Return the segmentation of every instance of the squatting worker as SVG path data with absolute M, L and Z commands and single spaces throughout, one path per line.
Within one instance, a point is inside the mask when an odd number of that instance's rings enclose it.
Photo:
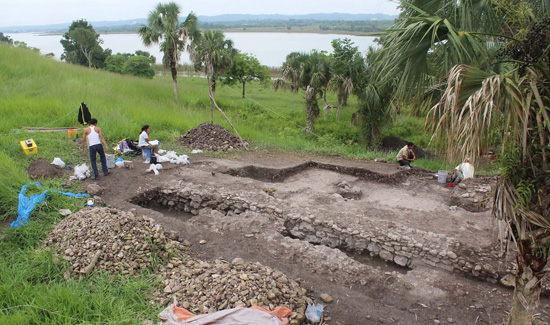
M 97 167 L 96 158 L 96 154 L 99 154 L 101 162 L 103 172 L 105 176 L 109 174 L 109 171 L 107 167 L 106 158 L 104 148 L 108 148 L 107 146 L 101 130 L 97 125 L 98 121 L 94 117 L 89 122 L 90 126 L 84 129 L 82 141 L 82 145 L 81 150 L 83 152 L 87 139 L 89 148 L 90 160 L 94 176 L 93 175 L 93 179 L 99 179 L 99 175 Z
M 153 157 L 156 152 L 157 154 L 159 149 L 158 145 L 152 145 L 149 143 L 150 139 L 150 132 L 149 125 L 143 125 L 141 129 L 141 134 L 139 135 L 139 139 L 138 146 L 142 148 L 146 148 L 151 149 Z
M 463 163 L 459 164 L 453 171 L 453 176 L 450 183 L 457 184 L 466 179 L 475 177 L 474 176 L 474 166 L 470 164 L 470 159 L 466 158 Z
M 414 144 L 410 142 L 408 142 L 398 153 L 396 158 L 400 166 L 404 166 L 406 169 L 410 169 L 410 163 L 416 160 L 416 156 L 413 150 Z

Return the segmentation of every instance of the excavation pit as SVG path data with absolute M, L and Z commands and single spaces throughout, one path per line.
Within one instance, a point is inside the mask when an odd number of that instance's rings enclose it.
M 501 323 L 513 292 L 496 283 L 512 271 L 514 258 L 502 258 L 497 236 L 497 224 L 486 210 L 473 212 L 461 207 L 460 200 L 476 200 L 490 193 L 491 178 L 476 177 L 475 182 L 465 182 L 465 187 L 447 188 L 437 183 L 434 173 L 415 169 L 406 172 L 391 164 L 377 164 L 367 161 L 309 157 L 304 159 L 279 153 L 236 152 L 225 155 L 232 160 L 198 156 L 190 157 L 191 165 L 163 170 L 159 176 L 144 172 L 147 166 L 136 165 L 137 172 L 143 169 L 138 187 L 127 177 L 118 177 L 117 172 L 101 181 L 109 184 L 103 197 L 108 204 L 136 209 L 138 214 L 154 216 L 155 222 L 178 233 L 180 238 L 189 242 L 189 254 L 210 261 L 217 259 L 232 261 L 238 258 L 250 263 L 260 263 L 280 270 L 292 278 L 306 280 L 317 296 L 326 292 L 340 302 L 326 306 L 335 324 L 364 324 L 366 315 L 370 315 L 375 323 L 390 316 L 398 324 L 407 324 L 418 316 L 418 323 L 432 323 L 434 319 L 453 318 L 455 323 L 475 323 Z M 345 197 L 337 192 L 347 184 L 350 190 L 356 187 L 363 194 Z M 193 218 L 184 220 L 177 218 L 186 205 Z M 546 319 L 549 301 L 543 299 L 540 311 Z M 147 201 L 154 192 L 155 205 Z M 451 203 L 451 195 L 458 199 Z M 402 268 L 397 262 L 408 265 Z
M 249 219 L 255 219 L 264 226 L 263 232 L 277 233 L 292 239 L 341 251 L 362 264 L 369 261 L 360 255 L 369 255 L 377 263 L 386 263 L 400 272 L 404 272 L 421 264 L 450 271 L 457 271 L 482 280 L 496 282 L 512 269 L 500 261 L 492 249 L 480 249 L 464 239 L 422 229 L 426 226 L 414 220 L 416 224 L 395 222 L 407 219 L 395 212 L 395 208 L 411 210 L 417 205 L 407 203 L 407 198 L 380 203 L 377 198 L 381 195 L 389 196 L 395 189 L 389 184 L 382 183 L 372 187 L 376 183 L 358 180 L 356 176 L 345 175 L 332 171 L 323 171 L 325 178 L 320 178 L 320 168 L 313 168 L 306 163 L 296 168 L 265 173 L 266 169 L 248 167 L 239 170 L 248 172 L 248 176 L 266 177 L 285 180 L 278 183 L 271 183 L 271 191 L 267 191 L 264 183 L 259 188 L 239 191 L 212 185 L 175 181 L 165 186 L 147 191 L 133 198 L 130 202 L 162 213 L 166 216 L 194 223 L 211 223 L 210 227 L 224 229 L 241 226 L 244 230 Z M 363 191 L 364 197 L 349 200 L 340 194 L 334 195 L 335 189 L 342 188 L 342 184 Z M 305 202 L 304 195 L 314 199 L 306 208 L 300 206 L 298 202 Z M 423 214 L 435 216 L 439 211 L 422 207 Z M 227 226 L 229 216 L 235 225 Z M 428 200 L 425 205 L 434 204 Z M 212 218 L 214 214 L 222 219 Z M 297 183 L 306 187 L 296 187 Z M 473 233 L 480 231 L 472 228 Z M 476 243 L 483 243 L 480 238 Z

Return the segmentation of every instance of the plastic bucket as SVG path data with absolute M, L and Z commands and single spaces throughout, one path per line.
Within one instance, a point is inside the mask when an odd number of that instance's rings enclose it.
M 69 129 L 67 135 L 69 140 L 70 139 L 76 138 L 78 129 Z
M 106 154 L 106 159 L 107 167 L 110 168 L 114 168 L 115 166 L 115 155 L 113 154 Z
M 438 178 L 438 182 L 444 184 L 445 184 L 447 180 L 448 172 L 446 171 L 441 170 L 437 172 Z

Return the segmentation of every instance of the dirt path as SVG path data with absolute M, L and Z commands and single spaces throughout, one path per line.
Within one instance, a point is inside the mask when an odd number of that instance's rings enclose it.
M 308 234 L 301 236 L 304 224 L 291 228 L 285 211 L 299 211 L 304 219 L 313 218 L 312 224 L 319 225 L 329 222 L 339 229 L 346 225 L 360 233 L 367 232 L 374 227 L 381 229 L 381 236 L 403 229 L 418 236 L 418 243 L 448 245 L 457 243 L 456 251 L 468 255 L 464 247 L 476 252 L 487 251 L 489 256 L 496 246 L 496 226 L 486 207 L 477 209 L 486 193 L 483 189 L 492 178 L 479 177 L 465 189 L 450 189 L 438 184 L 432 172 L 417 170 L 406 172 L 394 165 L 314 155 L 256 151 L 228 153 L 222 158 L 212 158 L 205 155 L 192 156 L 190 165 L 182 166 L 167 164 L 158 176 L 145 172 L 148 166 L 136 160 L 134 169 L 116 169 L 96 183 L 104 189 L 102 197 L 106 204 L 124 209 L 136 209 L 139 214 L 149 215 L 166 228 L 178 231 L 181 238 L 191 242 L 190 254 L 206 260 L 243 258 L 246 262 L 257 262 L 279 270 L 311 288 L 314 298 L 323 293 L 331 295 L 335 301 L 326 305 L 330 324 L 434 324 L 502 324 L 511 303 L 512 289 L 458 272 L 415 260 L 404 267 L 369 254 L 367 249 L 350 249 L 349 238 L 338 241 L 349 244 L 330 245 L 326 234 L 319 241 Z M 230 193 L 248 200 L 272 202 L 274 215 L 232 210 L 226 213 L 208 208 L 200 209 L 196 215 L 170 209 L 159 202 L 137 205 L 130 202 L 152 190 L 175 187 L 192 189 L 201 187 L 202 191 Z M 550 320 L 550 300 L 543 298 L 538 312 L 541 320 Z M 341 191 L 342 186 L 362 193 L 360 197 L 348 198 Z M 279 211 L 286 217 L 274 217 Z

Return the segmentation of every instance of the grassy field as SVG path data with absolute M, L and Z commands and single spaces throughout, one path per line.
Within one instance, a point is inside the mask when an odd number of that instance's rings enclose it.
M 179 78 L 180 103 L 173 102 L 172 82 L 169 77 L 157 77 L 152 80 L 140 79 L 57 62 L 22 49 L 0 46 L 0 113 L 0 219 L 0 324 L 69 324 L 85 322 L 136 323 L 136 320 L 155 319 L 160 307 L 148 304 L 147 294 L 157 285 L 149 276 L 127 277 L 100 275 L 80 281 L 63 279 L 65 265 L 55 260 L 50 252 L 37 250 L 41 242 L 60 217 L 57 211 L 63 207 L 75 211 L 85 206 L 85 199 L 76 199 L 54 194 L 32 214 L 31 223 L 15 230 L 6 226 L 16 216 L 19 190 L 23 184 L 30 182 L 25 170 L 32 160 L 40 157 L 50 161 L 57 156 L 70 165 L 86 162 L 87 158 L 79 154 L 78 144 L 63 132 L 24 132 L 21 127 L 78 127 L 77 110 L 81 101 L 87 103 L 94 117 L 98 119 L 110 147 L 125 138 L 138 138 L 141 124 L 150 124 L 153 138 L 159 139 L 167 149 L 177 148 L 180 153 L 184 150 L 177 145 L 177 138 L 191 128 L 209 120 L 209 105 L 206 82 L 204 78 Z M 285 92 L 274 93 L 270 85 L 256 83 L 247 87 L 247 99 L 242 99 L 240 87 L 219 86 L 216 94 L 219 104 L 226 112 L 243 137 L 262 149 L 276 148 L 284 150 L 315 152 L 364 159 L 383 157 L 393 160 L 396 152 L 384 153 L 370 151 L 358 144 L 358 130 L 350 125 L 351 114 L 356 110 L 356 100 L 352 99 L 349 107 L 341 111 L 339 123 L 335 119 L 334 112 L 317 120 L 315 135 L 301 131 L 305 125 L 305 109 L 302 95 Z M 420 127 L 423 123 L 422 119 L 399 116 L 394 127 L 386 129 L 385 133 L 403 136 L 406 129 L 418 144 L 425 145 L 427 140 Z M 26 156 L 20 148 L 19 141 L 33 137 L 38 147 L 38 154 Z M 443 166 L 442 162 L 423 160 L 416 165 L 437 169 Z M 51 181 L 44 184 L 47 189 L 60 189 L 61 181 Z M 227 124 L 217 112 L 214 121 L 228 128 Z M 329 95 L 328 102 L 335 103 L 335 95 Z

